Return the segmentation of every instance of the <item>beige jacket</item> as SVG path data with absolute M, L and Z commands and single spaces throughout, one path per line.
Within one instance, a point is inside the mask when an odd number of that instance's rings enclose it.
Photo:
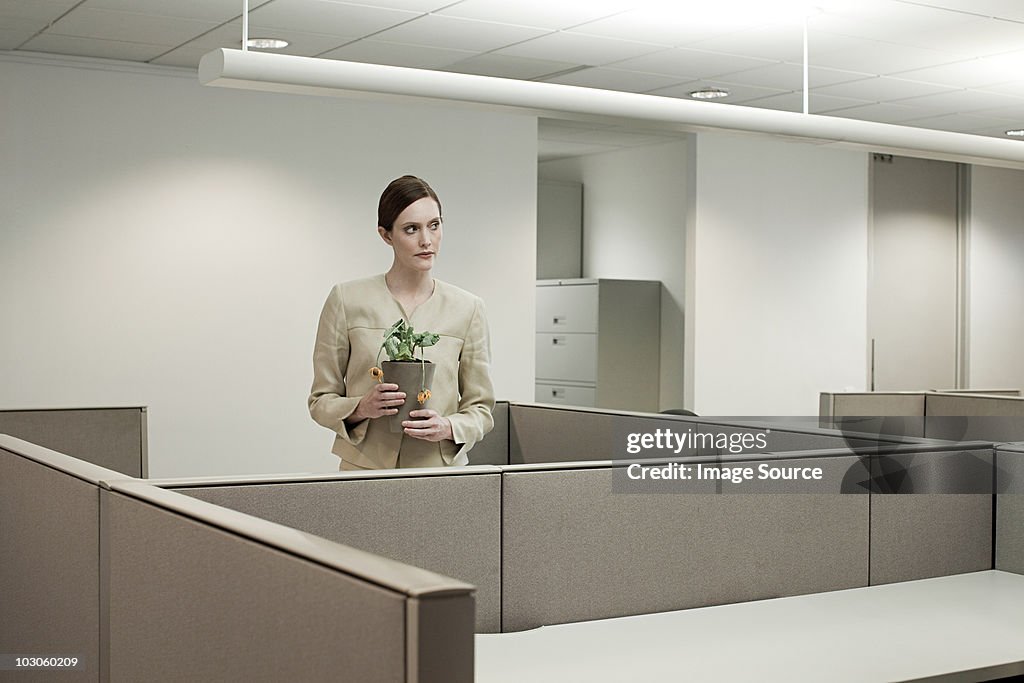
M 403 466 L 440 464 L 457 465 L 468 464 L 468 452 L 493 426 L 494 393 L 490 375 L 490 351 L 488 327 L 481 299 L 457 287 L 435 279 L 434 293 L 408 316 L 388 290 L 383 274 L 334 286 L 327 299 L 320 317 L 313 357 L 314 375 L 308 405 L 313 420 L 337 434 L 332 451 L 344 460 L 364 468 L 395 468 L 401 451 Z M 344 419 L 353 413 L 361 397 L 377 382 L 368 371 L 374 366 L 384 331 L 400 318 L 405 318 L 417 332 L 433 332 L 441 335 L 437 345 L 424 349 L 423 356 L 436 365 L 428 406 L 450 420 L 455 441 L 429 442 L 389 431 L 387 419 L 369 419 L 349 428 Z

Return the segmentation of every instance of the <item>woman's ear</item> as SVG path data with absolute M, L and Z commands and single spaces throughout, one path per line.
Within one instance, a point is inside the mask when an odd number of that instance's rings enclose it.
M 391 233 L 384 228 L 378 225 L 378 232 L 383 240 L 389 245 L 392 245 Z

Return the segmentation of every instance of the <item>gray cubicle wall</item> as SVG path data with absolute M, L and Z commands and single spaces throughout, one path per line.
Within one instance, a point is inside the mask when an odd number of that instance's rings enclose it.
M 1001 442 L 1014 442 L 1024 440 L 1024 398 L 1013 396 L 997 396 L 970 394 L 927 394 L 925 407 L 926 423 L 926 434 L 933 437 L 958 440 L 979 439 Z
M 504 631 L 517 631 L 544 625 L 681 609 L 865 586 L 869 579 L 869 495 L 840 494 L 840 483 L 850 473 L 854 481 L 867 482 L 869 471 L 861 458 L 847 453 L 800 457 L 775 456 L 775 465 L 821 466 L 834 474 L 804 493 L 780 493 L 774 482 L 725 483 L 721 491 L 738 495 L 717 495 L 714 481 L 676 481 L 671 493 L 618 493 L 613 490 L 613 464 L 589 463 L 506 467 L 503 477 L 503 576 L 502 609 Z
M 500 401 L 495 404 L 493 412 L 494 428 L 469 452 L 469 460 L 471 465 L 502 465 L 509 464 L 509 411 L 510 405 L 508 401 Z
M 1000 446 L 996 449 L 997 481 L 995 536 L 995 568 L 1024 575 L 1024 442 Z
M 442 683 L 473 680 L 473 588 L 468 584 L 140 482 L 113 482 L 100 498 L 105 532 L 102 553 L 105 640 L 109 643 L 108 676 L 114 681 L 189 680 L 274 680 Z
M 630 433 L 651 433 L 666 429 L 681 433 L 689 431 L 699 434 L 727 435 L 732 433 L 767 434 L 768 449 L 743 448 L 736 453 L 799 451 L 869 446 L 879 443 L 893 444 L 917 441 L 911 436 L 892 436 L 823 429 L 812 423 L 806 426 L 770 424 L 766 418 L 715 418 L 629 413 L 607 410 L 512 403 L 509 410 L 509 465 L 620 459 L 630 457 L 626 451 L 626 435 Z M 680 456 L 720 455 L 724 450 L 698 442 L 696 446 L 687 446 L 674 455 Z
M 102 467 L 133 477 L 148 477 L 147 448 L 147 409 L 143 407 L 113 407 L 107 408 L 43 409 L 21 410 L 0 410 L 0 434 L 7 434 Z
M 99 681 L 100 671 L 99 489 L 101 481 L 124 477 L 118 473 L 6 435 L 0 435 L 0 607 L 0 653 L 11 655 L 67 655 L 79 657 L 83 663 L 81 669 L 59 673 L 62 681 Z M 53 681 L 54 672 L 17 672 L 17 681 Z
M 501 555 L 500 469 L 487 466 L 470 466 L 465 468 L 350 472 L 322 476 L 292 477 L 280 481 L 268 477 L 187 483 L 171 480 L 156 483 L 194 498 L 239 511 L 403 562 L 467 581 L 477 587 L 477 632 L 500 632 Z
M 941 449 L 877 455 L 871 459 L 873 490 L 871 500 L 871 584 L 875 585 L 985 570 L 993 568 L 993 508 L 994 466 L 992 443 L 965 443 Z

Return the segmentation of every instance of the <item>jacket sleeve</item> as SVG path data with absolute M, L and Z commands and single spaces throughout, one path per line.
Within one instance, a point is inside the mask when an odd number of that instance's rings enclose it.
M 458 377 L 460 398 L 458 412 L 448 416 L 452 426 L 453 439 L 460 447 L 460 454 L 468 451 L 493 428 L 494 391 L 490 374 L 490 344 L 488 327 L 482 301 L 477 298 L 467 331 L 459 361 Z
M 324 305 L 319 321 L 313 356 L 313 380 L 308 402 L 310 416 L 320 425 L 332 430 L 354 445 L 360 443 L 365 436 L 369 420 L 365 420 L 351 428 L 344 422 L 355 410 L 361 397 L 347 397 L 345 380 L 350 350 L 344 303 L 341 285 L 336 285 L 330 293 Z

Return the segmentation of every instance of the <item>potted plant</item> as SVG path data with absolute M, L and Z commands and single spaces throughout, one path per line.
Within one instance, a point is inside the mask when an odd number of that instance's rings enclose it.
M 400 319 L 385 331 L 375 367 L 370 370 L 371 375 L 381 384 L 386 377 L 388 382 L 396 383 L 406 394 L 406 398 L 398 413 L 390 417 L 390 431 L 400 433 L 403 429 L 401 422 L 410 419 L 409 413 L 418 407 L 425 407 L 431 395 L 430 388 L 434 372 L 434 365 L 423 357 L 423 349 L 436 344 L 439 340 L 439 335 L 429 332 L 416 333 L 411 325 L 403 319 Z M 386 352 L 390 360 L 380 363 L 381 352 Z M 416 358 L 416 348 L 420 348 L 420 359 Z M 417 392 L 410 391 L 414 387 L 419 387 Z M 411 399 L 415 392 L 416 402 Z

